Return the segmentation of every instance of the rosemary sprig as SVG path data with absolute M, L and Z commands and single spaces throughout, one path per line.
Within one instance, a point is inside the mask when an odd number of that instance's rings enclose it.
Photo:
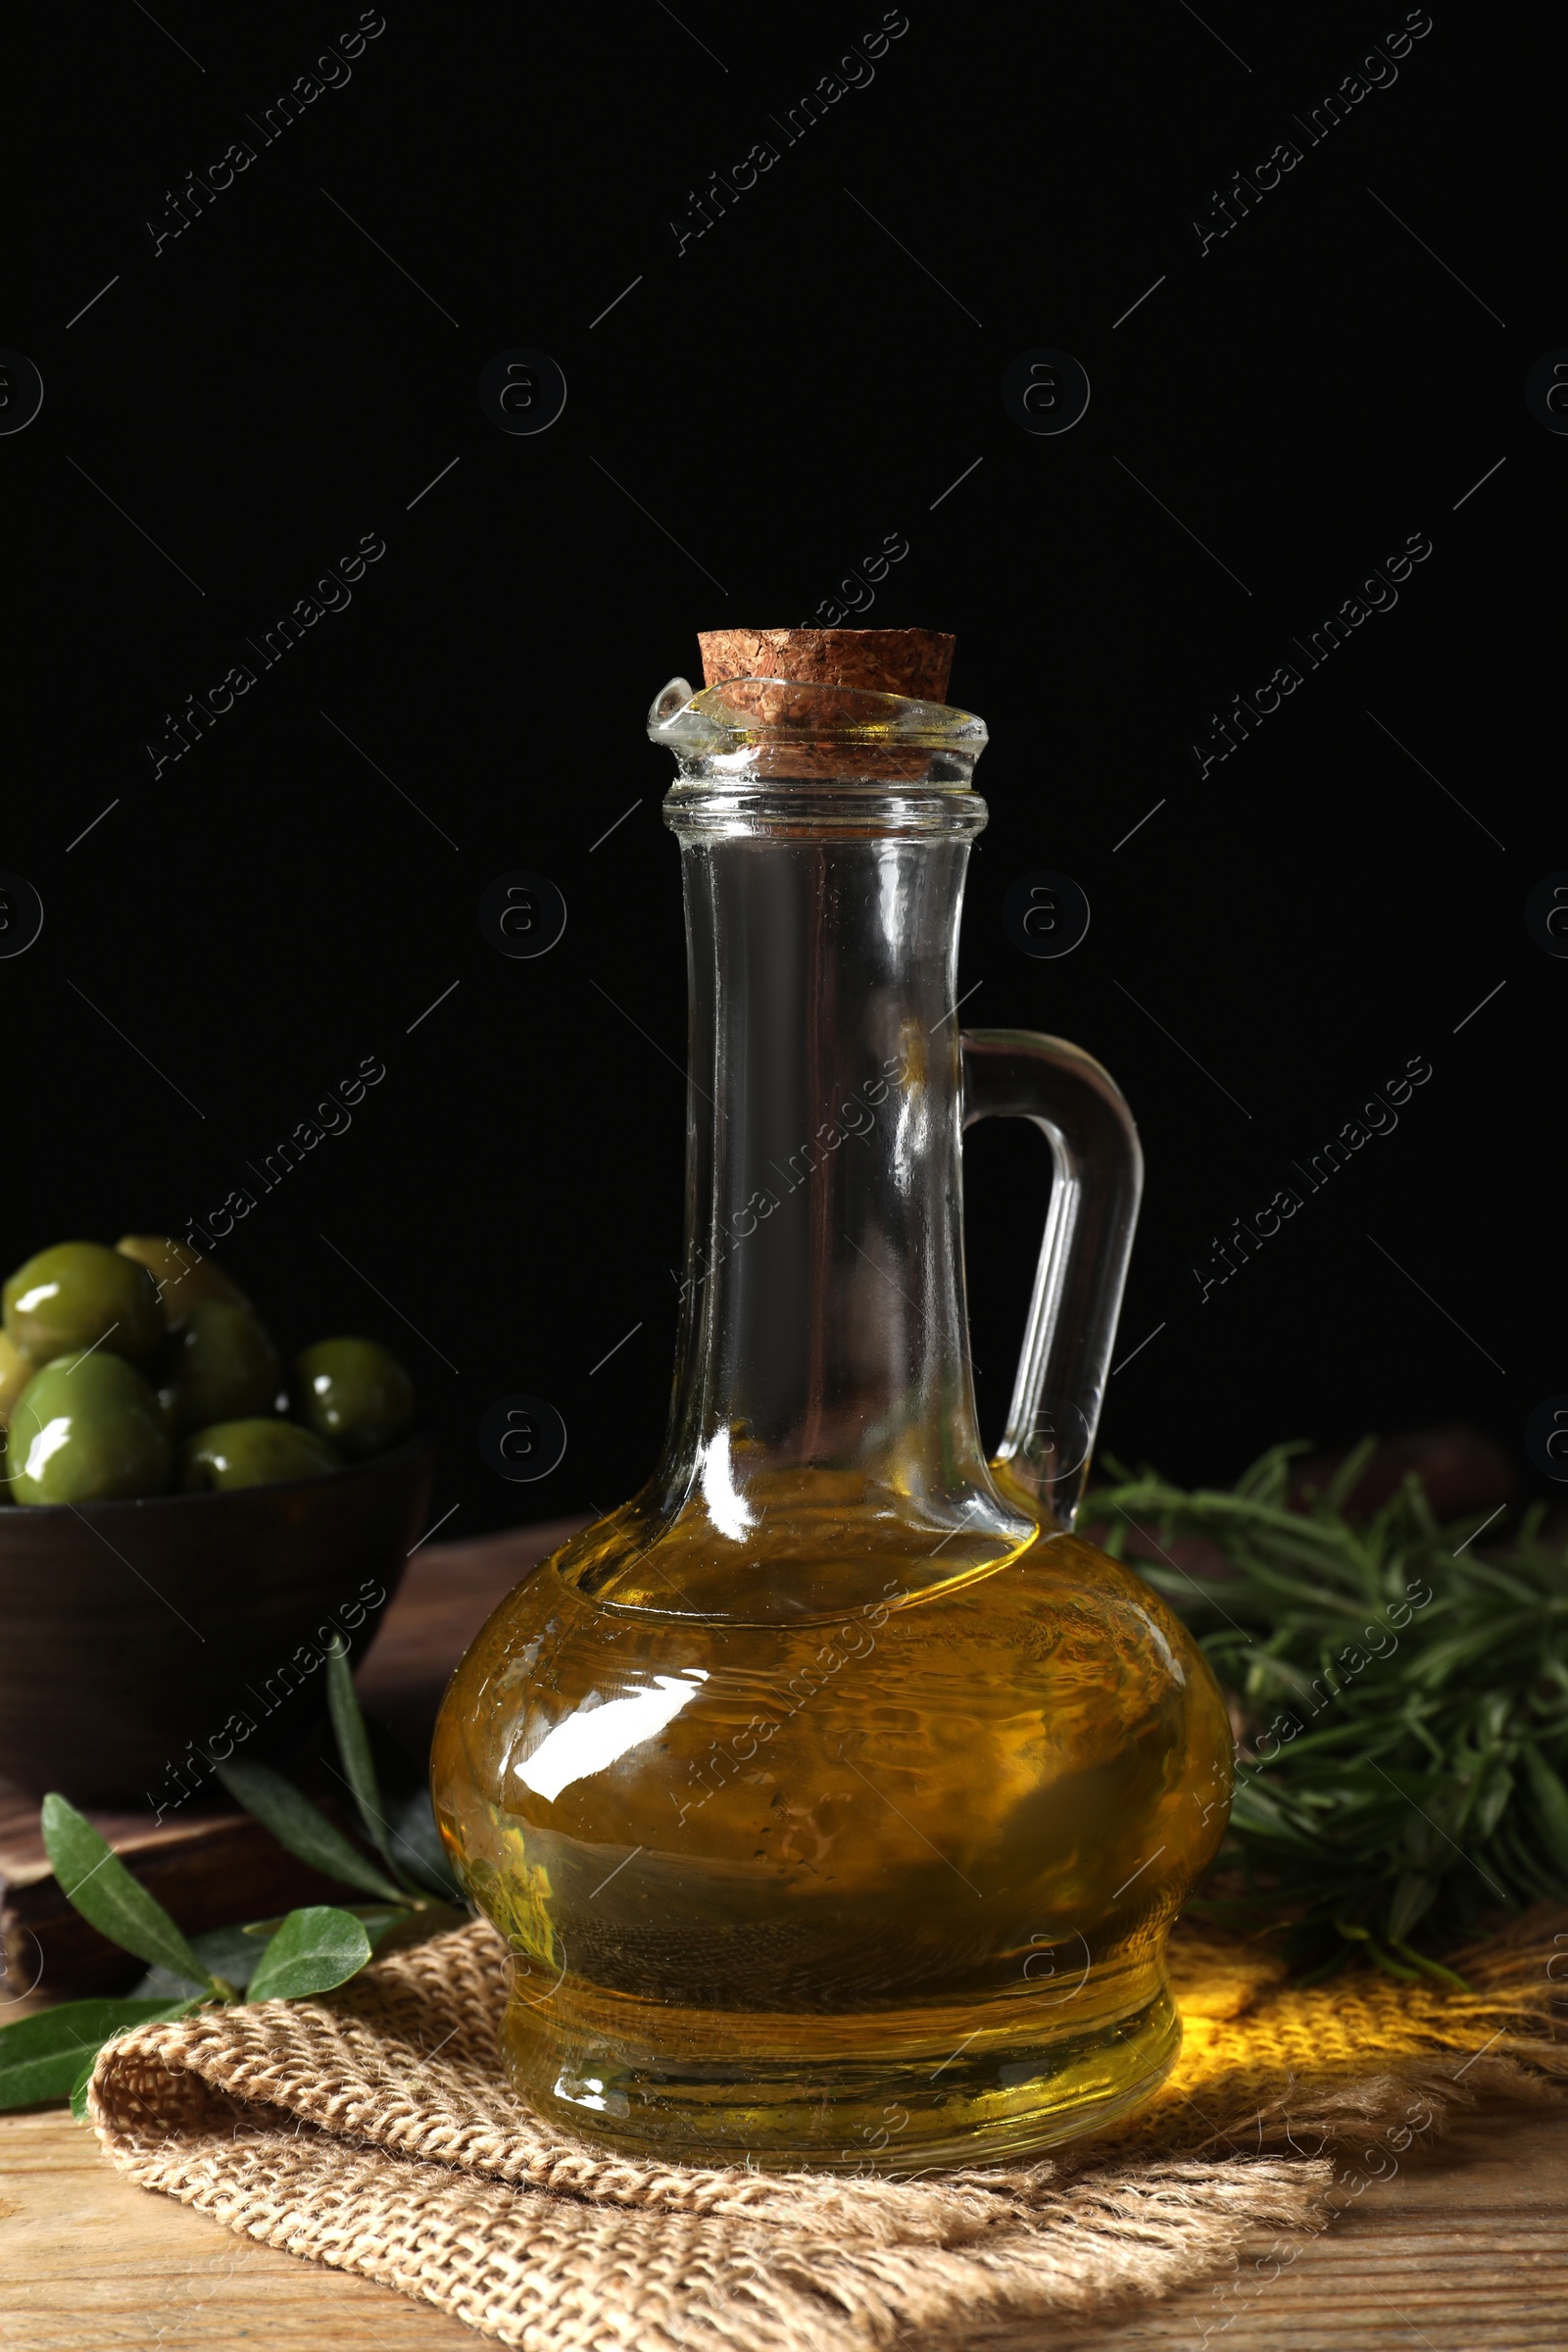
M 1323 1490 L 1292 1507 L 1291 1463 L 1306 1444 L 1274 1446 L 1229 1492 L 1182 1492 L 1149 1471 L 1092 1491 L 1083 1513 L 1102 1543 L 1145 1577 L 1190 1625 L 1240 1719 L 1236 1797 L 1221 1862 L 1243 1891 L 1207 1903 L 1221 1917 L 1285 1923 L 1285 1950 L 1316 1978 L 1359 1953 L 1394 1976 L 1454 1979 L 1432 1955 L 1464 1936 L 1483 1912 L 1568 1894 L 1568 1553 L 1542 1539 L 1544 1505 L 1534 1505 L 1506 1548 L 1482 1558 L 1470 1547 L 1485 1516 L 1440 1526 L 1414 1475 L 1371 1518 L 1351 1521 L 1344 1511 L 1376 1442 L 1364 1440 Z

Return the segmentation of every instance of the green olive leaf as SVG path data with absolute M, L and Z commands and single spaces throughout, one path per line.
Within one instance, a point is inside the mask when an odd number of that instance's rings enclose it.
M 186 2015 L 197 2004 L 187 2001 L 99 1998 L 61 2004 L 0 2028 L 0 2112 L 69 2098 L 84 2065 L 89 2069 L 104 2041 L 139 2023 L 168 2021 Z
M 57 1791 L 44 1796 L 40 1818 L 43 1842 L 63 1892 L 75 1909 L 114 1943 L 211 1994 L 220 1990 L 172 1919 L 117 1857 L 96 1829 Z
M 253 2001 L 280 1998 L 304 1998 L 332 1989 L 356 1974 L 369 1960 L 371 1945 L 363 1923 L 350 1912 L 330 1906 L 311 1906 L 290 1912 L 267 1945 L 251 1979 L 248 1997 Z
M 215 1766 L 219 1779 L 237 1802 L 259 1820 L 287 1850 L 316 1868 L 327 1877 L 398 1904 L 407 1901 L 405 1891 L 392 1883 L 279 1773 L 256 1762 L 228 1762 Z
M 218 1983 L 242 1992 L 260 1958 L 262 1945 L 246 1926 L 237 1925 L 194 1934 L 189 1939 L 193 1953 Z M 135 1998 L 170 2000 L 180 1998 L 200 1987 L 165 1969 L 155 1966 L 132 1989 Z
M 358 1904 L 338 1906 L 363 1924 L 373 1953 L 408 1946 L 470 1924 L 472 1913 L 438 1901 L 419 1904 Z M 250 1954 L 244 1966 L 244 1982 L 248 1983 L 260 1960 L 260 1940 L 272 1936 L 283 1924 L 283 1914 L 265 1921 L 252 1923 L 233 1934 L 250 1940 Z M 163 1992 L 164 1986 L 154 1984 L 150 1979 L 137 1988 L 141 1993 Z
M 394 1877 L 402 1876 L 393 1853 L 390 1828 L 384 1812 L 365 1720 L 355 1690 L 347 1647 L 338 1635 L 326 1649 L 328 1709 L 338 1752 L 365 1830 Z

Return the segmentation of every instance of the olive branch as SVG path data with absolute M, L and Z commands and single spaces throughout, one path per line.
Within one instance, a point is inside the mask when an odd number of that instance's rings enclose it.
M 344 1642 L 335 1638 L 327 1652 L 327 1704 L 342 1773 L 374 1858 L 350 1840 L 283 1776 L 266 1765 L 237 1761 L 214 1766 L 229 1794 L 298 1859 L 372 1900 L 350 1906 L 309 1905 L 272 1918 L 187 1936 L 83 1815 L 58 1792 L 44 1796 L 41 1811 L 42 1838 L 62 1890 L 76 1911 L 114 1943 L 148 1964 L 148 1974 L 134 1997 L 88 1999 L 50 2007 L 0 2029 L 0 2110 L 67 2099 L 78 2120 L 85 2117 L 88 2085 L 101 2048 L 136 2024 L 182 2019 L 208 2006 L 313 1997 L 346 1984 L 377 1951 L 419 1940 L 463 1924 L 468 1916 L 442 1850 L 424 1789 L 391 1815 L 385 1809 Z

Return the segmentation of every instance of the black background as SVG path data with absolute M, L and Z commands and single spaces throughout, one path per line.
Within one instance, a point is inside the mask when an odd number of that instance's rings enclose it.
M 1476 8 L 1449 11 L 1234 232 L 1200 255 L 1190 221 L 1348 74 L 1403 9 L 965 11 L 915 1 L 874 74 L 792 147 L 772 125 L 882 11 L 453 10 L 395 0 L 351 74 L 270 145 L 248 124 L 358 12 L 165 5 L 7 14 L 5 173 L 12 231 L 0 337 L 42 370 L 43 412 L 0 449 L 11 665 L 1 859 L 43 895 L 43 935 L 1 970 L 7 1262 L 61 1237 L 203 1224 L 234 1185 L 259 1194 L 224 1252 L 287 1346 L 344 1327 L 384 1336 L 409 1361 L 444 1441 L 436 1506 L 452 1534 L 620 1501 L 650 1467 L 667 1401 L 682 1179 L 684 975 L 676 852 L 658 815 L 668 765 L 643 739 L 645 706 L 708 625 L 800 622 L 888 532 L 910 545 L 864 619 L 956 630 L 953 696 L 992 727 L 962 950 L 967 1020 L 1057 1031 L 1107 1062 L 1140 1119 L 1150 1177 L 1118 1357 L 1164 1324 L 1111 1387 L 1102 1445 L 1186 1479 L 1231 1477 L 1268 1442 L 1472 1419 L 1518 1456 L 1529 1408 L 1564 1388 L 1558 1103 L 1567 969 L 1526 938 L 1523 899 L 1564 852 L 1553 670 L 1561 620 L 1517 517 L 1553 512 L 1568 449 L 1525 411 L 1530 363 L 1565 341 L 1559 271 L 1531 273 L 1533 224 L 1552 217 L 1559 55 Z M 971 1310 L 987 1438 L 999 1435 L 1044 1203 L 1046 1151 L 1032 1132 L 993 1126 L 969 1144 Z M 1237 755 L 1200 780 L 1187 742 L 1414 532 L 1433 555 Z M 1191 1269 L 1412 1055 L 1434 1069 L 1399 1120 L 1206 1303 Z M 155 776 L 143 745 L 369 531 L 385 557 L 185 758 Z M 512 1390 L 550 1397 L 571 1433 L 562 1467 L 534 1488 L 503 1485 L 475 1448 L 484 1407 Z M 504 961 L 475 923 L 486 882 L 519 866 L 552 876 L 570 908 L 562 944 L 539 962 Z M 1027 960 L 1002 931 L 1006 886 L 1036 866 L 1073 875 L 1094 906 L 1088 939 L 1061 962 Z M 1075 353 L 1094 386 L 1085 419 L 1061 438 L 1024 434 L 999 399 L 1006 363 L 1036 344 Z M 484 362 L 518 344 L 556 357 L 570 394 L 549 433 L 505 436 L 475 398 Z M 246 1171 L 368 1054 L 387 1067 L 352 1124 L 269 1194 Z M 780 161 L 681 255 L 667 222 L 762 137 Z M 257 161 L 156 256 L 144 222 L 239 137 Z

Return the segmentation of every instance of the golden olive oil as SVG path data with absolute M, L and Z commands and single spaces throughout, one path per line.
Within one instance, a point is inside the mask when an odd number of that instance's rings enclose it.
M 1147 2096 L 1174 2057 L 1179 2030 L 1162 1970 L 1165 1929 L 1221 1836 L 1230 1789 L 1231 1734 L 1213 1678 L 1175 1618 L 1136 1576 L 1080 1539 L 1043 1531 L 999 1562 L 945 1564 L 885 1530 L 881 1542 L 808 1563 L 808 1507 L 752 1541 L 743 1616 L 691 1577 L 710 1548 L 670 1536 L 638 1554 L 624 1531 L 591 1530 L 526 1580 L 489 1620 L 452 1684 L 437 1730 L 432 1777 L 441 1828 L 466 1887 L 508 1938 L 514 1957 L 504 2045 L 514 2082 L 540 2113 L 597 2141 L 688 2161 L 907 2169 L 985 2154 L 1021 2155 L 1112 2116 Z

